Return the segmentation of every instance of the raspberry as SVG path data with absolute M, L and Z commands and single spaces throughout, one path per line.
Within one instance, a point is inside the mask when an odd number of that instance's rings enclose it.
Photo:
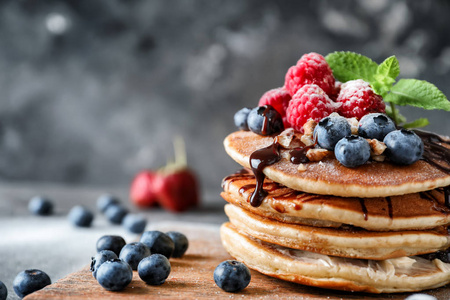
M 360 79 L 347 82 L 341 85 L 341 90 L 336 100 L 337 103 L 342 103 L 338 111 L 340 115 L 349 118 L 354 117 L 361 119 L 365 115 L 371 113 L 385 113 L 385 105 L 381 96 L 374 93 L 374 92 L 368 83 Z
M 335 79 L 333 76 L 332 71 L 325 59 L 319 54 L 312 52 L 313 53 L 306 54 L 302 56 L 295 66 L 290 67 L 285 77 L 285 87 L 292 97 L 302 86 L 308 84 L 316 84 L 328 95 L 332 95 L 335 88 Z
M 285 129 L 291 127 L 286 118 L 286 110 L 288 106 L 291 99 L 291 95 L 289 93 L 284 87 L 274 89 L 270 90 L 263 94 L 259 101 L 258 106 L 270 105 L 281 115 Z
M 303 126 L 307 121 L 311 119 L 317 122 L 329 115 L 336 110 L 336 105 L 319 86 L 312 84 L 308 84 L 301 87 L 293 97 L 289 104 L 286 114 L 288 121 L 295 130 L 303 132 Z

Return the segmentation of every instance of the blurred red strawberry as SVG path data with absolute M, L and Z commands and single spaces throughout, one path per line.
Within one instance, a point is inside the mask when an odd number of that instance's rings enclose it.
M 196 175 L 188 168 L 186 161 L 186 156 L 183 139 L 175 139 L 174 143 L 175 149 L 175 162 L 169 163 L 164 167 L 155 172 L 148 171 L 143 171 L 137 174 L 132 183 L 130 191 L 130 197 L 134 204 L 143 207 L 153 206 L 156 202 L 164 208 L 173 212 L 182 212 L 187 210 L 192 207 L 197 206 L 199 202 L 199 188 Z
M 149 207 L 154 206 L 157 202 L 157 193 L 155 193 L 154 186 L 155 180 L 158 176 L 157 174 L 148 170 L 145 170 L 138 173 L 133 180 L 131 185 L 130 192 L 130 198 L 134 204 L 140 207 Z
M 180 168 L 178 169 L 174 169 L 164 172 L 157 177 L 154 188 L 158 195 L 159 203 L 164 208 L 173 212 L 182 212 L 187 210 L 192 207 L 197 205 L 199 201 L 197 179 L 194 173 L 187 168 Z

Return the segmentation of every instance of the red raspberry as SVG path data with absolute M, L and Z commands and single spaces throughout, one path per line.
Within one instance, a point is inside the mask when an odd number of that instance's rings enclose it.
M 287 111 L 287 119 L 294 129 L 303 133 L 303 125 L 310 119 L 311 119 L 317 122 L 334 112 L 336 109 L 336 105 L 320 87 L 314 84 L 308 84 L 301 87 L 293 97 L 289 104 Z
M 288 128 L 291 127 L 286 118 L 286 110 L 289 104 L 291 97 L 288 91 L 283 87 L 270 90 L 263 94 L 259 101 L 258 106 L 271 105 L 282 117 L 284 128 Z
M 335 102 L 337 102 L 342 104 L 338 110 L 339 114 L 348 118 L 355 117 L 360 120 L 364 115 L 377 112 L 380 113 L 385 113 L 385 104 L 381 96 L 375 94 L 373 90 L 368 83 L 360 79 L 356 80 L 352 80 L 342 84 L 340 92 Z
M 292 97 L 304 84 L 316 84 L 328 95 L 332 95 L 335 87 L 335 79 L 333 76 L 332 71 L 325 59 L 319 54 L 312 52 L 313 53 L 306 54 L 302 56 L 295 66 L 290 67 L 285 77 L 285 87 Z

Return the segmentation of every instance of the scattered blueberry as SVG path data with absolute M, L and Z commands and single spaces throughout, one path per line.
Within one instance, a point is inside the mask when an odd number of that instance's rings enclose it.
M 358 133 L 361 137 L 372 139 L 376 139 L 383 142 L 384 137 L 390 132 L 396 130 L 395 124 L 387 115 L 380 113 L 371 113 L 362 117 L 359 122 Z
M 284 127 L 281 115 L 270 105 L 266 105 L 264 106 L 260 106 L 252 109 L 248 115 L 247 121 L 249 129 L 253 132 L 257 134 L 265 136 L 279 133 L 284 130 Z
M 52 201 L 47 198 L 40 196 L 36 196 L 31 199 L 29 203 L 28 208 L 31 213 L 35 215 L 45 216 L 50 215 L 53 213 L 53 205 Z
M 150 249 L 144 244 L 140 242 L 135 242 L 127 244 L 123 247 L 120 253 L 119 258 L 124 261 L 128 263 L 133 270 L 137 270 L 138 265 L 141 260 L 151 254 Z
M 416 293 L 418 294 L 413 294 L 404 299 L 406 300 L 437 300 L 437 298 L 433 296 L 421 293 Z
M 100 265 L 97 272 L 97 280 L 100 285 L 107 290 L 112 291 L 118 291 L 122 290 L 129 285 L 132 280 L 133 275 L 133 271 L 129 265 L 125 262 L 119 259 L 113 259 L 107 261 Z
M 101 250 L 93 257 L 92 258 L 90 269 L 94 278 L 96 278 L 97 273 L 99 266 L 105 262 L 105 261 L 113 259 L 117 259 L 118 257 L 113 251 L 109 250 Z
M 370 147 L 367 141 L 363 138 L 355 135 L 351 135 L 343 138 L 336 144 L 334 152 L 337 160 L 343 165 L 347 167 L 356 167 L 361 165 L 365 163 L 370 157 Z
M 338 115 L 330 115 L 330 116 L 323 118 L 317 125 L 314 130 L 314 137 L 316 138 L 319 145 L 321 147 L 332 151 L 339 140 L 341 140 L 343 137 L 351 135 L 351 127 L 347 120 L 343 117 Z
M 34 269 L 30 269 L 21 272 L 16 276 L 13 282 L 13 288 L 15 292 L 18 296 L 22 298 L 29 294 L 41 289 L 46 286 L 51 284 L 51 281 L 48 275 L 44 272 L 40 270 Z
M 142 280 L 148 284 L 153 285 L 159 285 L 163 284 L 168 277 L 171 271 L 171 266 L 169 261 L 164 255 L 160 254 L 152 254 L 141 261 L 138 266 L 138 272 L 139 276 Z
M 417 161 L 421 158 L 423 153 L 424 147 L 422 140 L 412 131 L 404 129 L 393 131 L 386 135 L 383 141 L 387 148 L 385 151 L 386 154 L 392 162 L 399 164 L 408 165 L 413 163 Z
M 189 245 L 189 243 L 187 237 L 183 234 L 179 232 L 172 231 L 166 233 L 172 240 L 174 243 L 174 250 L 172 256 L 172 257 L 177 258 L 178 258 L 182 257 L 185 253 Z
M 174 243 L 170 237 L 164 233 L 159 231 L 145 231 L 141 237 L 140 242 L 141 242 L 148 246 L 152 254 L 158 253 L 163 255 L 169 259 L 173 252 L 175 247 Z
M 90 227 L 94 218 L 94 215 L 90 210 L 83 206 L 77 205 L 72 208 L 69 213 L 68 217 L 72 224 L 79 227 Z
M 97 208 L 100 212 L 105 213 L 106 209 L 111 205 L 116 205 L 120 203 L 120 201 L 117 197 L 107 194 L 103 194 L 105 195 L 101 195 L 97 200 Z
M 121 250 L 126 244 L 125 240 L 120 236 L 112 235 L 105 235 L 98 239 L 98 240 L 96 244 L 97 252 L 99 252 L 103 250 L 110 250 L 114 252 L 118 257 L 121 251 Z
M 1 280 L 0 282 L 0 300 L 6 300 L 7 298 L 8 293 L 7 289 L 5 285 Z
M 147 224 L 147 220 L 144 216 L 136 214 L 127 214 L 124 218 L 122 222 L 122 225 L 128 230 L 133 233 L 137 233 L 138 234 L 143 233 Z
M 122 205 L 118 204 L 119 205 L 110 205 L 106 208 L 105 213 L 106 218 L 112 223 L 115 224 L 121 224 L 121 223 L 126 215 L 128 214 L 128 210 L 124 207 Z
M 214 272 L 214 280 L 217 285 L 222 289 L 227 292 L 237 292 L 247 287 L 251 279 L 251 275 L 249 269 L 243 263 L 233 260 L 228 260 L 219 264 L 216 268 Z
M 242 130 L 249 131 L 249 128 L 247 123 L 247 119 L 248 115 L 251 110 L 250 108 L 243 108 L 234 114 L 234 122 L 236 127 Z

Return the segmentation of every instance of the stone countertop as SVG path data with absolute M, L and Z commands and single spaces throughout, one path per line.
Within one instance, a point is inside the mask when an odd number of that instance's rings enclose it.
M 223 211 L 224 202 L 219 199 L 219 195 L 204 198 L 201 206 L 197 209 L 175 215 L 160 208 L 140 210 L 129 203 L 126 197 L 128 190 L 119 188 L 109 189 L 42 184 L 0 184 L 0 258 L 0 280 L 4 282 L 8 289 L 8 299 L 18 299 L 12 287 L 12 283 L 16 275 L 23 270 L 34 268 L 43 270 L 48 274 L 53 282 L 89 264 L 91 258 L 96 252 L 95 245 L 98 238 L 106 234 L 122 235 L 128 243 L 139 239 L 139 235 L 130 233 L 119 225 L 111 225 L 102 214 L 96 210 L 96 201 L 99 196 L 107 192 L 119 196 L 131 212 L 144 214 L 148 221 L 147 230 L 165 225 L 172 225 L 189 223 L 198 225 L 218 228 L 220 224 L 226 221 L 226 217 Z M 67 219 L 67 214 L 72 206 L 80 204 L 92 209 L 95 214 L 93 225 L 89 228 L 77 228 L 71 225 Z M 31 215 L 28 211 L 27 207 L 29 199 L 36 195 L 46 195 L 54 201 L 55 207 L 55 213 L 51 216 L 43 217 Z

